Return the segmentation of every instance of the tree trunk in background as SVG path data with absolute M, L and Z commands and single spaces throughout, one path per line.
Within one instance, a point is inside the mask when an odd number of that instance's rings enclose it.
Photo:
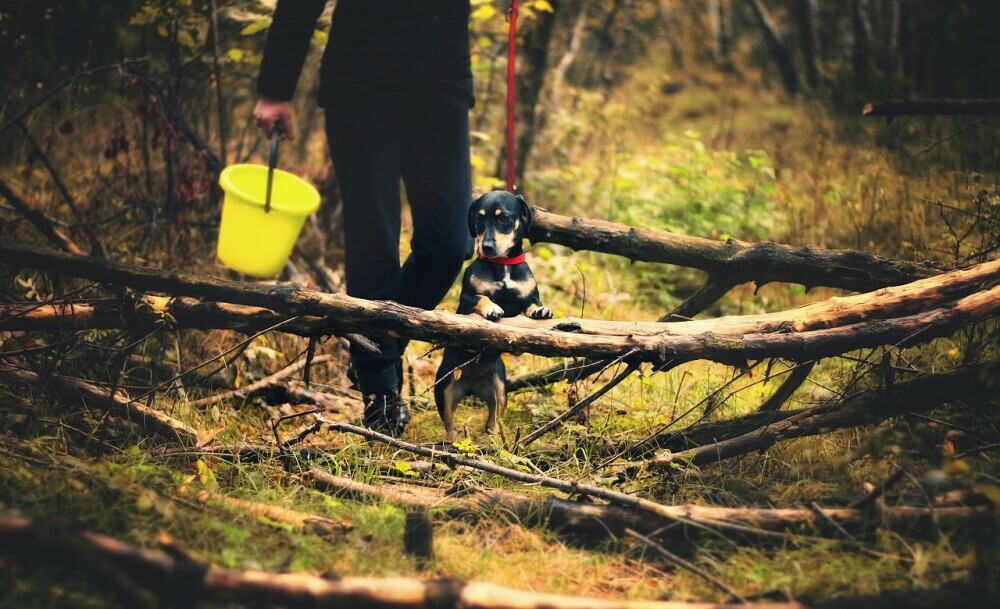
M 818 7 L 818 0 L 800 0 L 800 24 L 802 49 L 806 70 L 807 85 L 814 89 L 820 84 L 820 53 Z
M 722 0 L 708 0 L 708 6 L 709 20 L 713 41 L 713 60 L 718 70 L 727 71 L 730 67 L 729 56 L 729 42 L 726 30 L 723 23 L 722 4 Z
M 552 1 L 553 12 L 537 12 L 538 20 L 534 27 L 526 31 L 522 43 L 524 52 L 522 56 L 527 60 L 522 71 L 523 76 L 518 79 L 517 101 L 519 105 L 516 112 L 521 128 L 518 138 L 516 154 L 516 164 L 519 182 L 523 182 L 526 160 L 529 156 L 537 132 L 539 115 L 537 108 L 549 64 L 549 46 L 554 34 L 556 21 L 564 2 Z
M 891 0 L 890 5 L 890 11 L 888 43 L 887 71 L 891 74 L 898 72 L 901 64 L 900 59 L 900 33 L 902 18 L 902 10 L 900 0 Z
M 853 0 L 852 5 L 853 47 L 852 52 L 855 76 L 858 80 L 866 81 L 869 73 L 868 65 L 873 37 L 873 27 L 871 21 L 870 0 Z
M 586 70 L 584 74 L 584 85 L 593 87 L 600 74 L 600 63 L 599 58 L 608 56 L 614 47 L 615 41 L 611 32 L 618 20 L 618 16 L 623 7 L 624 0 L 614 0 L 611 7 L 606 14 L 595 36 L 596 42 L 596 50 L 592 53 Z
M 684 66 L 684 61 L 682 49 L 680 45 L 679 39 L 681 31 L 674 20 L 671 4 L 671 0 L 658 0 L 658 13 L 663 25 L 666 39 L 670 48 L 671 60 L 675 69 L 682 70 Z
M 799 89 L 799 80 L 790 54 L 787 48 L 781 40 L 778 30 L 763 0 L 752 0 L 751 6 L 760 26 L 762 34 L 777 66 L 783 87 L 789 95 L 795 95 Z
M 552 90 L 552 102 L 555 107 L 562 107 L 562 94 L 565 87 L 566 75 L 578 56 L 586 28 L 591 0 L 582 0 L 573 20 L 573 26 L 566 47 L 566 51 L 561 58 L 554 71 Z

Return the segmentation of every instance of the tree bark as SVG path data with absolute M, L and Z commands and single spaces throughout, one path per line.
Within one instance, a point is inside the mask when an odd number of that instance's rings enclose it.
M 717 69 L 724 71 L 729 68 L 729 43 L 723 23 L 721 0 L 707 0 L 707 6 L 709 19 L 710 29 L 712 33 L 713 45 L 712 49 L 713 53 L 713 60 Z
M 403 577 L 347 577 L 331 579 L 304 573 L 280 573 L 222 568 L 195 560 L 177 552 L 172 553 L 135 547 L 101 534 L 38 522 L 18 517 L 2 517 L 0 523 L 0 547 L 4 553 L 29 556 L 48 564 L 58 563 L 87 571 L 95 563 L 109 564 L 134 583 L 155 595 L 166 605 L 194 606 L 201 599 L 235 602 L 246 605 L 273 605 L 297 609 L 338 609 L 346 607 L 378 607 L 382 609 L 731 609 L 734 605 L 714 603 L 601 599 L 522 591 L 491 584 L 461 581 L 452 578 L 423 580 Z M 939 589 L 884 593 L 878 596 L 820 601 L 807 606 L 797 602 L 766 602 L 739 605 L 744 609 L 865 609 L 890 606 L 899 609 L 934 607 L 977 607 L 977 590 L 960 587 L 948 587 Z
M 618 255 L 634 261 L 658 262 L 703 270 L 712 275 L 729 278 L 736 284 L 752 281 L 762 284 L 774 281 L 796 283 L 808 287 L 823 286 L 863 291 L 904 283 L 939 273 L 942 269 L 930 264 L 920 264 L 889 259 L 865 251 L 853 250 L 828 250 L 810 246 L 796 247 L 768 242 L 749 243 L 731 239 L 725 242 L 597 220 L 590 220 L 553 214 L 535 207 L 529 237 L 533 243 L 546 242 L 565 246 L 577 251 L 586 250 Z
M 679 71 L 684 69 L 684 58 L 679 39 L 681 33 L 681 29 L 677 24 L 673 14 L 671 0 L 657 0 L 657 8 L 658 12 L 670 50 L 671 58 L 674 68 Z
M 817 88 L 820 83 L 820 42 L 819 31 L 818 0 L 800 0 L 800 17 L 801 43 L 806 71 L 807 84 L 813 89 Z
M 563 106 L 563 95 L 566 84 L 566 75 L 576 59 L 580 50 L 587 24 L 591 0 L 581 0 L 580 4 L 576 11 L 576 15 L 566 49 L 553 72 L 551 95 L 553 104 L 557 107 Z
M 554 33 L 558 15 L 563 8 L 563 0 L 551 0 L 550 5 L 554 8 L 552 12 L 541 11 L 536 13 L 536 21 L 531 28 L 526 30 L 523 39 L 523 56 L 526 60 L 525 68 L 518 79 L 519 122 L 521 126 L 516 153 L 516 165 L 518 169 L 518 182 L 524 185 L 524 173 L 539 127 L 539 101 L 550 62 L 549 47 Z
M 780 34 L 763 0 L 752 0 L 751 6 L 760 26 L 762 34 L 776 64 L 781 80 L 784 89 L 788 95 L 795 95 L 799 88 L 799 80 L 790 54 L 787 48 L 781 40 Z
M 962 325 L 993 315 L 1000 309 L 1000 288 L 985 289 L 1000 281 L 1000 260 L 867 294 L 833 299 L 786 312 L 662 324 L 655 322 L 612 322 L 566 319 L 546 321 L 511 318 L 496 324 L 443 311 L 427 311 L 390 302 L 376 302 L 284 285 L 259 285 L 146 268 L 29 247 L 0 244 L 0 262 L 127 286 L 139 290 L 159 290 L 182 296 L 196 296 L 269 309 L 288 317 L 321 316 L 330 324 L 330 333 L 355 332 L 368 335 L 382 335 L 475 347 L 490 346 L 513 354 L 526 352 L 550 356 L 583 356 L 606 359 L 619 357 L 662 364 L 700 359 L 728 362 L 778 356 L 799 361 L 821 358 L 854 349 L 891 343 L 909 345 L 946 335 Z

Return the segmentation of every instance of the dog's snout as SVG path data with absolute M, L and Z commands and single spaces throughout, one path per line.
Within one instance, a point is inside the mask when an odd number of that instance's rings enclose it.
M 499 253 L 495 243 L 491 242 L 484 241 L 481 245 L 481 252 L 483 256 L 490 257 L 496 257 Z

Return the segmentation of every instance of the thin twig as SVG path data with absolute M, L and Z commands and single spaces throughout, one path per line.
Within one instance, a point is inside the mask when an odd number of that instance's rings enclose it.
M 559 426 L 566 420 L 583 410 L 623 381 L 639 367 L 639 363 L 629 363 L 624 371 L 611 379 L 602 387 L 527 436 L 521 442 L 520 446 L 524 448 L 540 437 Z M 608 366 L 614 365 L 613 360 Z M 625 357 L 621 356 L 619 360 Z
M 659 555 L 675 565 L 687 570 L 704 579 L 741 603 L 748 603 L 747 599 L 734 590 L 726 584 L 688 561 L 674 554 L 655 541 L 631 529 L 627 528 L 625 530 L 626 535 L 635 539 L 652 549 Z
M 189 402 L 191 406 L 199 407 L 233 398 L 244 398 L 277 382 L 285 379 L 293 375 L 303 368 L 308 363 L 304 360 L 294 362 L 277 372 L 243 387 L 227 391 L 223 393 Z M 321 363 L 330 360 L 331 356 L 323 354 L 315 357 L 312 363 Z

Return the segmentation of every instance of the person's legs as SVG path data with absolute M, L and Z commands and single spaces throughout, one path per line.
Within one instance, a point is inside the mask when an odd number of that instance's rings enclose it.
M 472 254 L 473 241 L 468 231 L 467 216 L 471 198 L 471 170 L 469 136 L 468 101 L 460 96 L 427 90 L 411 98 L 403 134 L 401 168 L 413 219 L 413 236 L 411 240 L 411 253 L 402 267 L 399 285 L 399 303 L 431 310 L 438 305 L 453 283 L 466 259 Z
M 347 294 L 372 300 L 398 300 L 400 278 L 399 245 L 401 204 L 400 199 L 400 160 L 402 119 L 391 95 L 345 100 L 326 109 L 326 128 L 334 165 L 343 197 L 343 221 Z M 351 358 L 360 389 L 366 396 L 374 394 L 379 401 L 398 399 L 398 377 L 399 347 L 396 340 L 388 337 L 373 337 L 381 352 L 376 355 L 354 344 L 351 348 Z M 370 427 L 389 432 L 401 432 L 405 421 L 384 427 L 385 419 L 395 416 L 385 411 L 402 408 L 393 403 L 379 411 L 366 407 L 365 423 Z

